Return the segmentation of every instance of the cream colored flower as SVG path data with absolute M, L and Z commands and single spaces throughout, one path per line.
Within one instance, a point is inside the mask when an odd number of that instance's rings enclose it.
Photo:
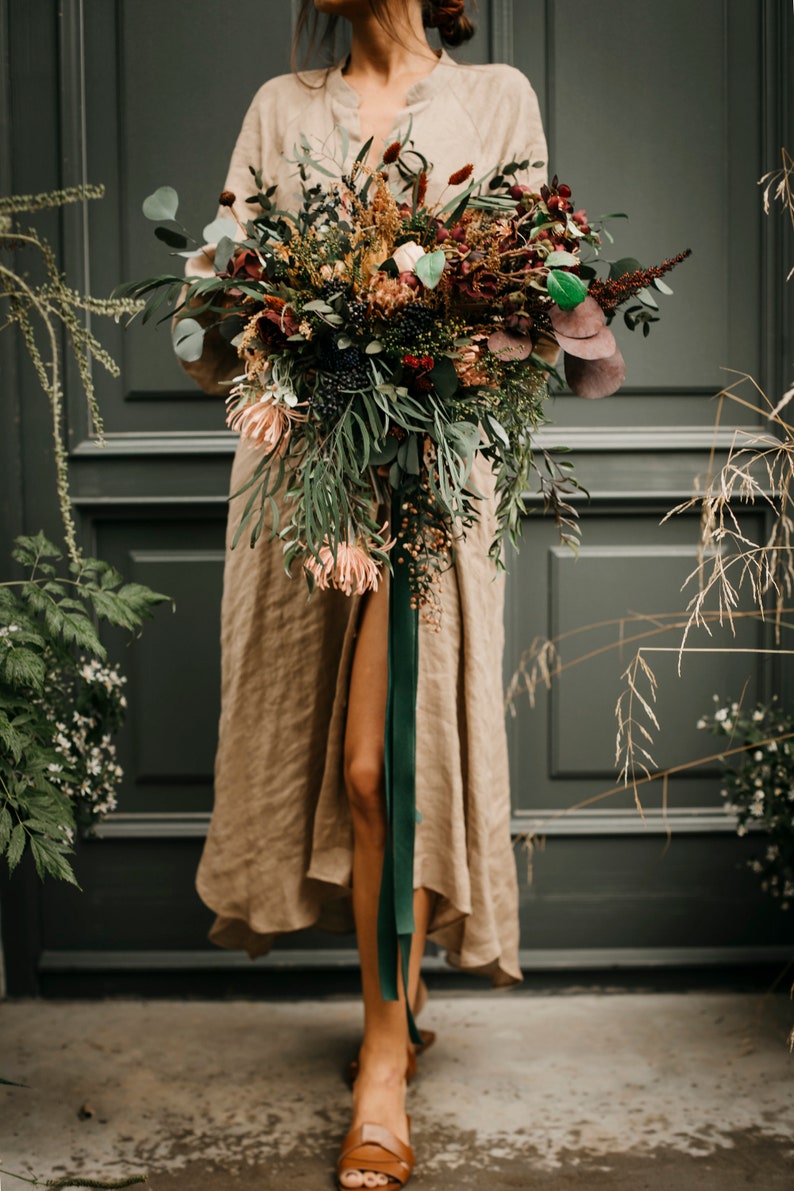
M 425 251 L 417 242 L 412 240 L 402 244 L 394 251 L 392 258 L 397 266 L 399 272 L 415 272 L 415 267 L 418 260 L 425 255 Z

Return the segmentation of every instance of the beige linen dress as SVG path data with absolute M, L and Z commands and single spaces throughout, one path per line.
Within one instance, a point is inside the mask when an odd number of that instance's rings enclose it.
M 231 503 L 222 606 L 222 698 L 212 820 L 197 875 L 197 892 L 217 916 L 209 937 L 220 946 L 245 949 L 252 957 L 267 952 L 277 934 L 315 926 L 351 930 L 352 826 L 341 770 L 346 704 L 359 601 L 334 591 L 318 592 L 308 601 L 302 576 L 286 577 L 279 545 L 261 541 L 251 550 L 245 539 L 232 551 L 228 543 L 240 514 L 240 503 Z M 417 828 L 414 885 L 436 891 L 429 934 L 454 966 L 488 975 L 498 986 L 520 981 L 516 874 L 510 834 L 510 800 L 502 683 L 504 581 L 487 555 L 495 519 L 491 500 L 477 525 L 457 547 L 455 567 L 444 577 L 442 631 L 420 625 L 417 719 L 416 792 L 421 821 Z M 448 176 L 471 161 L 476 176 L 514 159 L 546 164 L 546 146 L 536 96 L 523 74 L 505 65 L 460 65 L 443 52 L 436 67 L 409 91 L 387 144 L 411 125 L 411 140 L 433 165 L 427 200 L 452 197 Z M 357 96 L 337 69 L 305 73 L 306 86 L 292 74 L 272 79 L 258 91 L 245 117 L 224 188 L 235 193 L 241 218 L 251 217 L 243 201 L 254 189 L 248 165 L 263 169 L 265 186 L 276 184 L 279 207 L 294 208 L 300 190 L 295 166 L 288 162 L 301 133 L 339 157 L 343 127 L 349 134 L 348 167 L 361 147 Z M 218 391 L 218 380 L 240 369 L 209 342 L 201 361 L 187 368 L 202 387 Z M 230 492 L 240 488 L 259 458 L 259 451 L 241 442 L 234 461 Z M 536 163 L 522 180 L 539 187 L 546 171 Z M 493 491 L 489 471 L 481 463 L 474 482 Z

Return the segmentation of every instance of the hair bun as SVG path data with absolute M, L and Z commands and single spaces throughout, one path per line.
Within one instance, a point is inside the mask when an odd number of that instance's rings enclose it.
M 426 5 L 425 26 L 438 28 L 442 38 L 446 43 L 454 47 L 462 44 L 473 36 L 475 29 L 465 12 L 465 0 L 430 0 Z

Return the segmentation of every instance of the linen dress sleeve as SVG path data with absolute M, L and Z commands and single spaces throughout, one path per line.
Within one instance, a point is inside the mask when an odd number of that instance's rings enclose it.
M 262 87 L 247 110 L 233 151 L 223 190 L 235 194 L 234 212 L 243 224 L 251 217 L 251 207 L 245 201 L 256 189 L 249 167 L 260 168 L 263 158 L 262 117 Z M 228 381 L 241 370 L 237 353 L 221 335 L 217 326 L 212 326 L 205 332 L 203 352 L 197 361 L 190 362 L 178 359 L 184 370 L 204 392 L 214 395 L 226 395 L 229 391 Z M 199 254 L 187 260 L 185 270 L 187 276 L 212 276 L 215 244 L 205 244 Z M 217 314 L 206 313 L 197 317 L 203 326 L 217 321 Z M 227 207 L 219 206 L 217 215 L 228 217 L 230 213 Z

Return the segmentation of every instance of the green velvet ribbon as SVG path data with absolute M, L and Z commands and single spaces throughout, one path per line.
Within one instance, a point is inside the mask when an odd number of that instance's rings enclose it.
M 394 563 L 390 586 L 388 642 L 388 685 L 384 750 L 385 790 L 387 834 L 378 910 L 378 951 L 380 987 L 383 1000 L 398 1001 L 398 973 L 401 969 L 404 989 L 408 989 L 408 968 L 412 936 L 415 928 L 413 906 L 414 841 L 417 818 L 415 791 L 416 702 L 418 671 L 418 610 L 412 606 L 408 558 L 398 537 L 394 550 Z M 418 1045 L 423 1040 L 414 1022 L 406 994 L 406 1002 L 410 1037 Z M 393 495 L 392 526 L 399 527 L 401 497 L 399 491 Z

